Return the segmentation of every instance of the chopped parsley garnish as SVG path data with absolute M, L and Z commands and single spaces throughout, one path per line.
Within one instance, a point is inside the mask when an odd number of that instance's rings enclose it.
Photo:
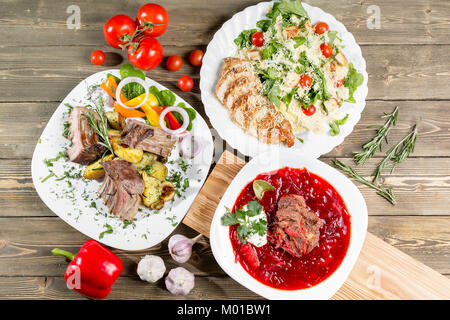
M 100 239 L 102 239 L 103 238 L 105 234 L 111 234 L 113 233 L 113 229 L 110 224 L 105 223 L 104 228 L 105 226 L 106 230 L 100 233 L 99 238 Z
M 347 115 L 342 119 L 333 121 L 330 124 L 330 131 L 329 131 L 331 136 L 335 136 L 339 134 L 340 132 L 340 126 L 346 123 L 346 122 L 348 118 L 349 114 L 345 114 Z
M 261 215 L 262 211 L 262 206 L 256 201 L 250 201 L 247 206 L 247 210 L 240 210 L 236 209 L 234 213 L 228 210 L 225 215 L 223 215 L 221 219 L 222 225 L 229 226 L 238 225 L 237 229 L 237 233 L 241 243 L 245 244 L 249 235 L 253 234 L 257 234 L 262 236 L 266 233 L 267 227 L 267 221 L 265 218 L 255 219 L 256 216 Z

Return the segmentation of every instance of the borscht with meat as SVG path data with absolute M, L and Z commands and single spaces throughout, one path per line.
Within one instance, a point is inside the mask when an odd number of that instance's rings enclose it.
M 272 172 L 260 174 L 241 191 L 232 209 L 222 217 L 222 224 L 230 226 L 229 234 L 236 259 L 251 276 L 260 282 L 274 288 L 286 290 L 295 290 L 309 288 L 328 278 L 342 263 L 350 243 L 350 216 L 342 198 L 331 184 L 319 176 L 305 169 L 285 167 Z

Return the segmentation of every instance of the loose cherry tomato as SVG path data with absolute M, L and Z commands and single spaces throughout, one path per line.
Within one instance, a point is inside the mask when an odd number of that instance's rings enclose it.
M 97 65 L 102 65 L 105 61 L 105 55 L 103 51 L 99 50 L 96 50 L 91 53 L 91 57 L 90 57 L 92 64 Z
M 187 92 L 187 91 L 191 91 L 194 85 L 192 78 L 186 75 L 182 76 L 181 76 L 178 81 L 178 85 L 181 90 Z
M 256 45 L 254 46 L 260 47 L 264 45 L 265 40 L 262 32 L 256 32 L 252 34 L 251 39 L 252 44 Z
M 323 22 L 320 22 L 316 24 L 315 28 L 315 32 L 318 34 L 323 34 L 329 30 L 329 27 L 327 23 Z
M 136 29 L 136 25 L 133 19 L 126 15 L 120 14 L 112 17 L 105 23 L 103 31 L 105 39 L 112 47 L 120 49 L 120 45 L 123 45 L 130 41 L 131 41 L 131 37 L 134 33 Z
M 338 88 L 342 86 L 343 84 L 343 79 L 336 81 L 335 86 Z
M 314 105 L 311 105 L 307 108 L 309 109 L 302 108 L 303 113 L 307 116 L 312 116 L 316 111 L 316 109 Z
M 161 36 L 166 30 L 168 26 L 169 20 L 169 16 L 166 10 L 161 6 L 157 4 L 153 3 L 149 3 L 142 6 L 139 10 L 137 14 L 136 23 L 145 35 L 156 37 Z
M 204 54 L 202 50 L 195 50 L 191 52 L 189 58 L 190 63 L 194 66 L 200 66 L 202 65 L 202 61 Z
M 173 55 L 168 58 L 166 62 L 166 66 L 169 71 L 175 72 L 179 70 L 182 66 L 183 62 L 181 57 L 176 55 Z
M 300 78 L 299 83 L 302 88 L 306 88 L 311 86 L 312 84 L 312 79 L 309 75 L 305 74 L 302 74 Z
M 154 68 L 159 65 L 163 58 L 163 49 L 161 45 L 157 39 L 148 36 L 144 36 L 139 42 L 133 42 L 133 44 L 128 47 L 128 58 L 131 64 L 140 69 L 145 70 L 149 70 Z
M 320 46 L 320 48 L 322 52 L 323 56 L 326 56 L 324 57 L 328 58 L 332 55 L 333 51 L 333 49 L 331 45 L 327 43 L 322 43 Z

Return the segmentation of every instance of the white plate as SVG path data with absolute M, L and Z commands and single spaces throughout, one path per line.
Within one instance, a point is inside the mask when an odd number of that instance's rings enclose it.
M 57 215 L 73 227 L 88 236 L 112 247 L 125 250 L 142 250 L 153 246 L 164 240 L 182 220 L 196 197 L 207 176 L 212 159 L 213 151 L 212 137 L 208 126 L 198 112 L 193 124 L 192 133 L 203 140 L 204 148 L 193 160 L 188 162 L 193 165 L 182 175 L 189 178 L 190 186 L 183 195 L 186 199 L 175 196 L 175 201 L 167 204 L 159 213 L 144 207 L 138 213 L 134 224 L 126 226 L 119 218 L 97 214 L 100 211 L 104 213 L 108 211 L 102 200 L 97 197 L 96 193 L 100 185 L 100 182 L 80 179 L 71 179 L 71 188 L 65 179 L 58 181 L 53 177 L 42 183 L 42 179 L 49 174 L 49 169 L 53 170 L 57 176 L 61 177 L 68 168 L 73 167 L 73 172 L 81 171 L 85 167 L 62 159 L 55 162 L 52 167 L 45 166 L 44 159 L 54 158 L 69 145 L 70 141 L 62 136 L 64 122 L 67 118 L 65 104 L 69 102 L 72 106 L 92 104 L 86 97 L 90 86 L 99 84 L 106 78 L 106 74 L 110 73 L 120 77 L 118 69 L 99 72 L 90 76 L 78 84 L 61 103 L 52 116 L 43 132 L 35 149 L 32 161 L 32 176 L 35 187 L 43 202 Z M 178 143 L 168 161 L 179 159 Z M 146 82 L 157 87 L 161 90 L 167 89 L 151 79 L 146 78 Z M 105 233 L 102 239 L 99 238 L 101 233 L 107 229 L 105 224 L 109 224 L 113 228 L 113 233 Z M 168 169 L 180 170 L 177 163 L 173 164 L 167 163 Z M 176 103 L 183 102 L 190 106 L 184 100 L 177 96 Z
M 211 123 L 221 137 L 227 141 L 231 147 L 239 150 L 242 154 L 253 157 L 260 153 L 271 151 L 280 147 L 267 145 L 261 142 L 256 138 L 244 133 L 242 129 L 230 119 L 228 110 L 224 107 L 216 97 L 214 91 L 219 75 L 221 66 L 224 58 L 234 55 L 236 47 L 233 41 L 243 30 L 255 28 L 256 22 L 265 18 L 268 8 L 272 6 L 273 2 L 262 2 L 237 13 L 218 30 L 209 44 L 204 57 L 200 74 L 200 85 L 202 101 L 205 107 L 205 111 Z M 367 83 L 368 77 L 366 70 L 366 64 L 359 46 L 352 35 L 341 22 L 337 21 L 333 16 L 316 7 L 303 3 L 304 8 L 308 13 L 313 24 L 319 21 L 327 22 L 331 30 L 336 30 L 345 47 L 343 51 L 347 58 L 364 77 L 364 82 L 356 91 L 354 95 L 356 103 L 344 103 L 341 108 L 342 118 L 348 112 L 349 117 L 346 123 L 342 125 L 340 134 L 332 137 L 327 131 L 323 134 L 315 134 L 309 131 L 295 136 L 303 138 L 304 144 L 296 139 L 295 144 L 292 148 L 300 153 L 317 158 L 321 155 L 329 152 L 335 147 L 342 143 L 345 137 L 351 133 L 355 124 L 359 121 L 361 113 L 365 106 L 365 101 L 368 91 Z M 280 148 L 288 149 L 284 144 Z
M 210 232 L 210 240 L 212 251 L 216 260 L 224 271 L 237 282 L 258 294 L 269 299 L 328 299 L 333 296 L 342 285 L 353 268 L 363 244 L 367 230 L 368 214 L 365 200 L 356 186 L 342 174 L 328 165 L 316 159 L 298 155 L 295 151 L 283 150 L 275 154 L 263 154 L 254 158 L 240 170 L 227 189 L 217 208 L 212 221 Z M 226 212 L 225 207 L 232 208 L 241 190 L 259 174 L 276 170 L 286 166 L 297 168 L 304 168 L 328 181 L 341 195 L 350 215 L 351 231 L 349 247 L 341 265 L 326 279 L 320 283 L 310 288 L 290 291 L 276 289 L 261 283 L 247 273 L 240 263 L 236 261 L 229 235 L 229 227 L 221 225 L 221 218 Z

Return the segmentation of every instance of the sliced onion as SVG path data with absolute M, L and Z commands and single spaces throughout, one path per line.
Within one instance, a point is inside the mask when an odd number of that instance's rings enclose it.
M 180 139 L 180 153 L 182 156 L 186 156 L 190 158 L 194 158 L 196 156 L 201 152 L 203 148 L 203 145 L 202 140 L 190 134 L 188 134 Z M 187 146 L 192 142 L 193 146 L 193 150 L 188 149 Z
M 115 93 L 116 97 L 116 102 L 122 106 L 123 107 L 129 109 L 136 109 L 145 104 L 148 98 L 149 94 L 149 90 L 147 85 L 144 80 L 140 78 L 132 76 L 133 77 L 128 77 L 120 81 Z M 121 93 L 123 87 L 128 84 L 130 83 L 134 83 L 135 82 L 143 86 L 145 90 L 145 97 L 142 103 L 138 105 L 133 107 L 123 104 L 120 98 L 120 91 Z
M 172 107 L 167 107 L 162 111 L 160 115 L 159 122 L 161 129 L 170 134 L 175 135 L 186 134 L 185 132 L 188 126 L 190 121 L 189 117 L 187 113 L 183 108 L 174 106 L 170 106 Z M 168 112 L 172 112 L 171 111 L 179 113 L 183 118 L 183 123 L 179 129 L 173 130 L 166 127 L 164 119 Z
M 101 87 L 97 87 L 96 89 L 91 92 L 90 97 L 91 100 L 97 103 L 99 99 L 102 99 L 104 106 L 111 107 L 113 107 L 114 102 L 112 97 L 103 89 Z

